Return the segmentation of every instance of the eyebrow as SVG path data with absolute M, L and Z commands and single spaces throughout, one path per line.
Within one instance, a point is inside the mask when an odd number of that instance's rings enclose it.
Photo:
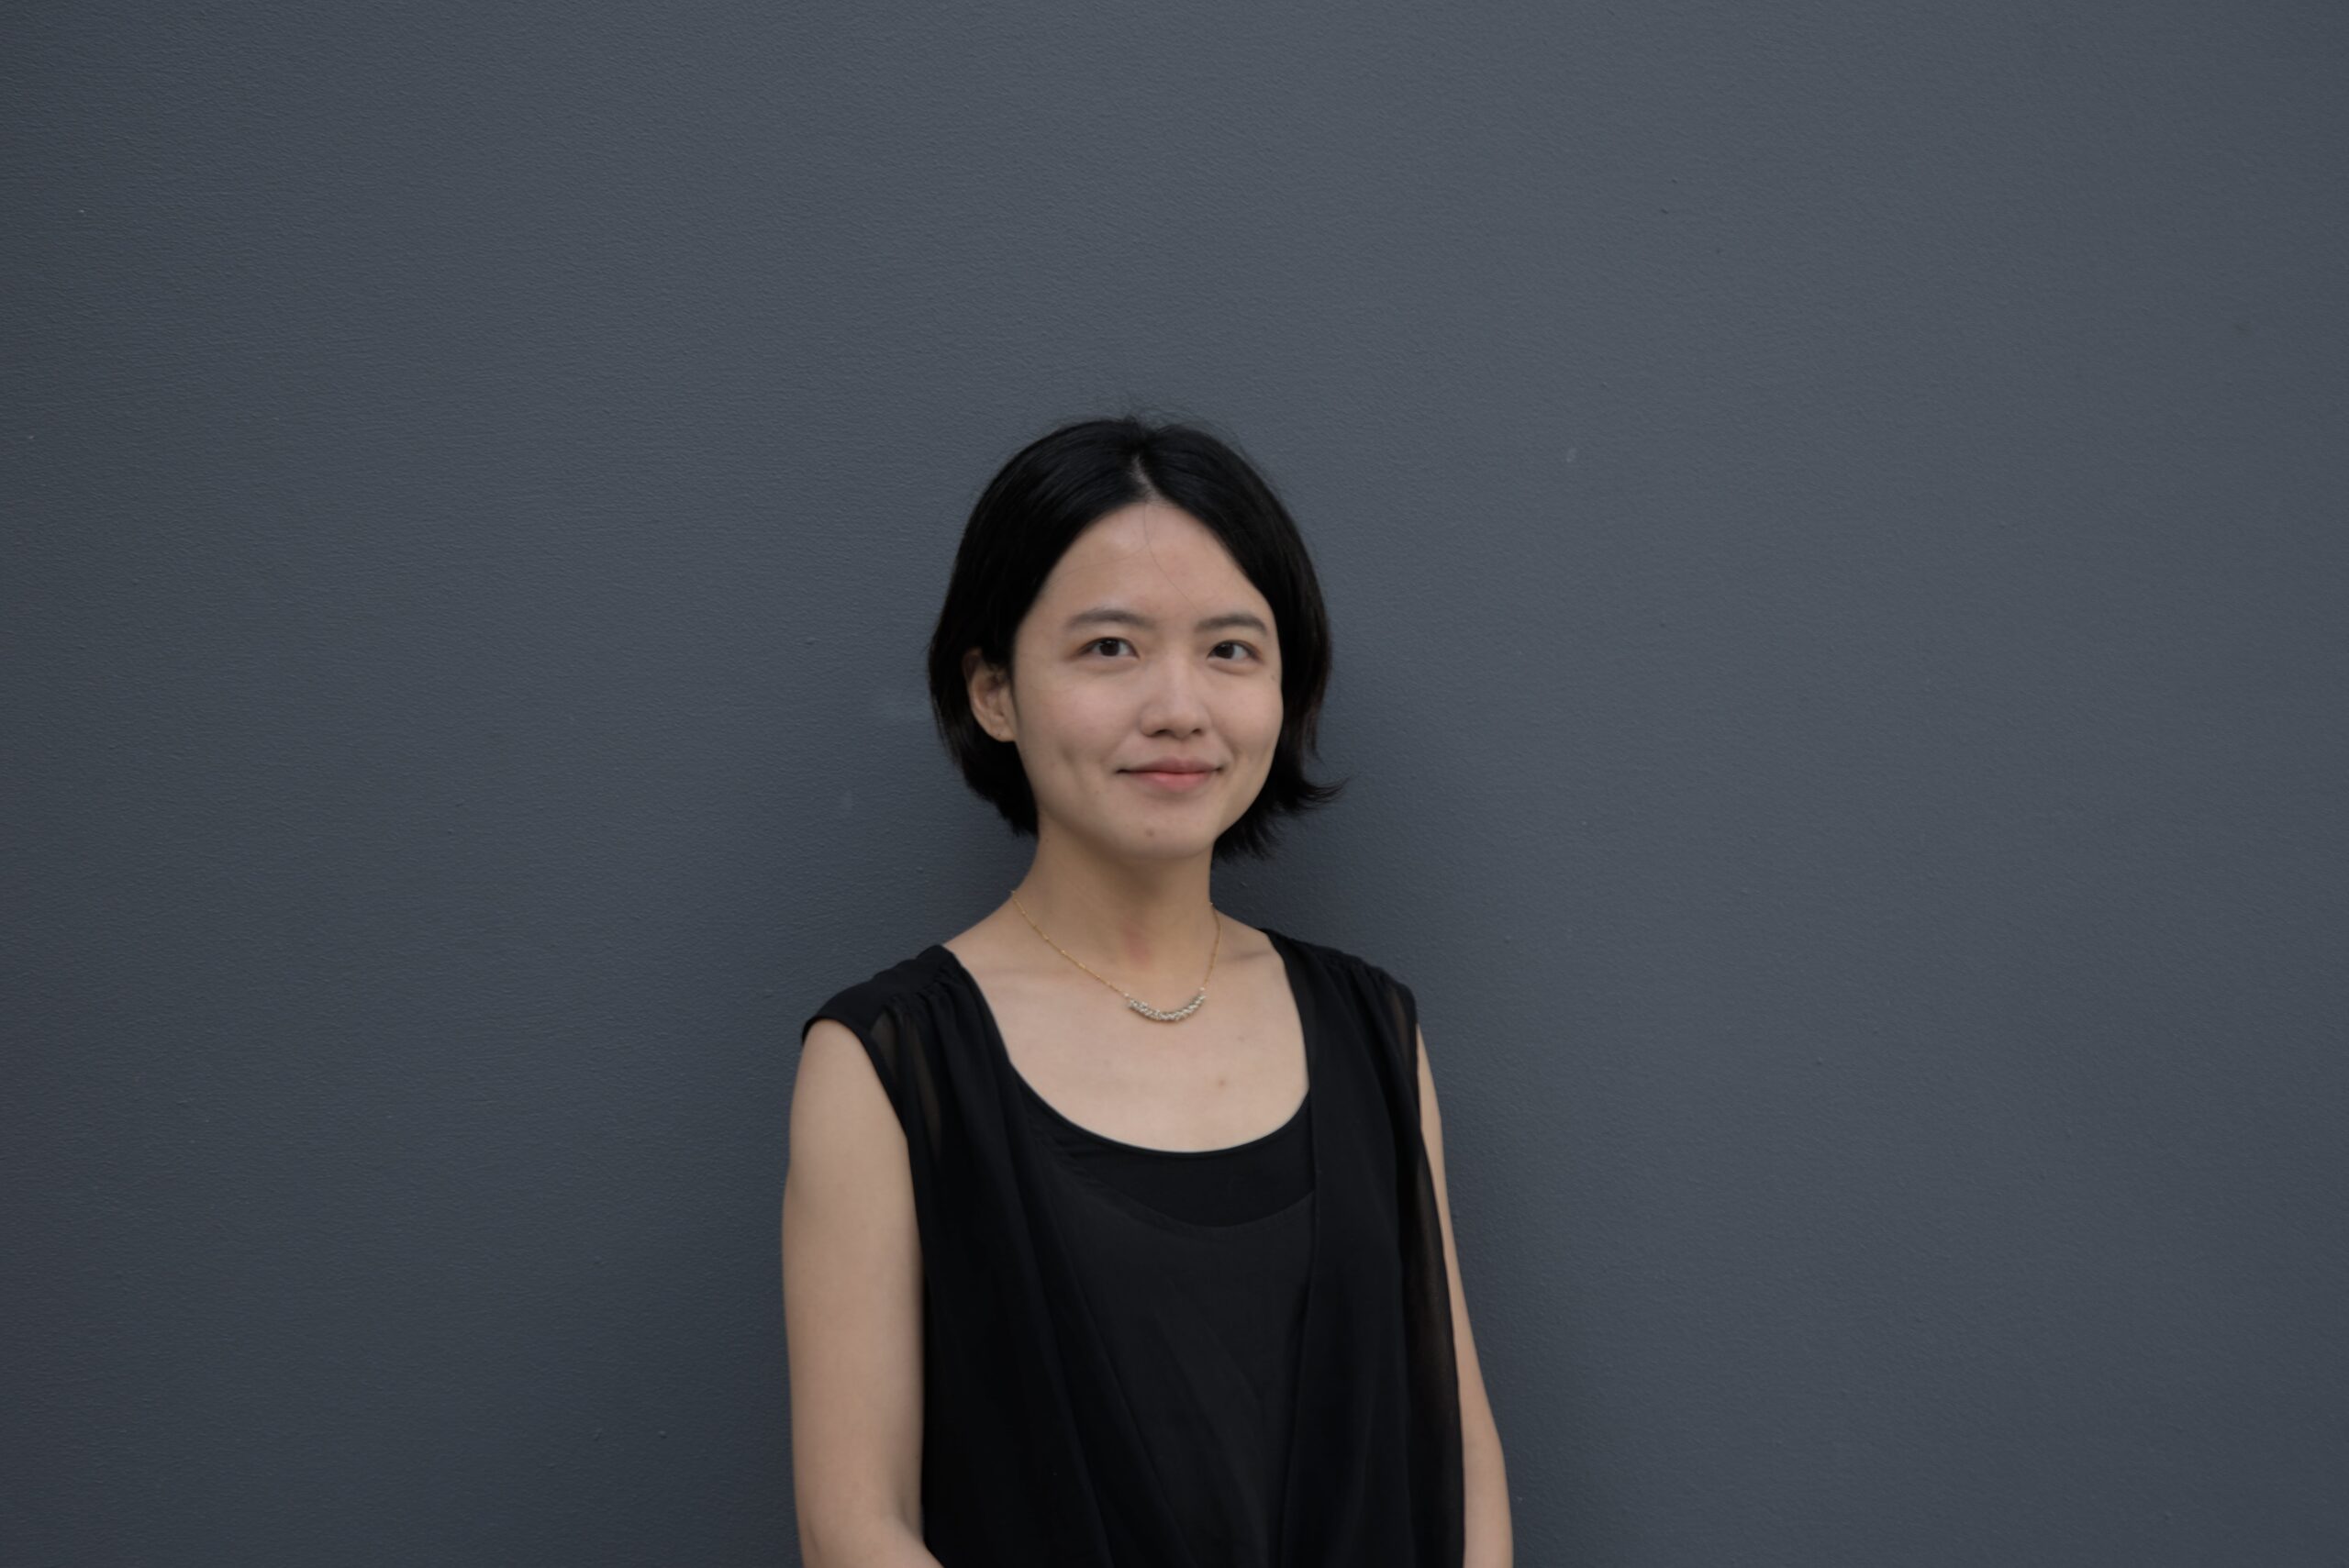
M 1157 623 L 1152 618 L 1132 610 L 1114 606 L 1097 606 L 1072 616 L 1064 625 L 1063 631 L 1071 631 L 1086 625 L 1123 625 L 1147 630 L 1156 629 Z M 1270 629 L 1260 617 L 1247 611 L 1231 611 L 1204 617 L 1194 623 L 1194 630 L 1199 632 L 1234 628 L 1252 629 L 1262 635 L 1270 636 Z

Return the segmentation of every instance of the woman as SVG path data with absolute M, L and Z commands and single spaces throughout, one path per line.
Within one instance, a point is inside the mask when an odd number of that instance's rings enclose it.
M 1305 774 L 1330 656 L 1316 575 L 1290 517 L 1241 455 L 1202 430 L 1122 418 L 1064 426 L 1018 452 L 987 486 L 966 526 L 928 661 L 932 703 L 964 778 L 1036 847 L 1027 873 L 1002 906 L 963 931 L 837 993 L 807 1021 L 792 1108 L 782 1240 L 796 1496 L 804 1559 L 814 1568 L 1500 1568 L 1512 1555 L 1503 1459 L 1469 1329 L 1446 1206 L 1439 1112 L 1410 989 L 1364 958 L 1235 920 L 1210 902 L 1212 863 L 1271 851 L 1278 821 L 1337 795 Z

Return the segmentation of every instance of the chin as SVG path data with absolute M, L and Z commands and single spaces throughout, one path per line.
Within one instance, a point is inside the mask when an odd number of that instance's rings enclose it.
M 1229 824 L 1218 822 L 1211 829 L 1175 831 L 1163 828 L 1154 834 L 1137 824 L 1121 824 L 1117 838 L 1118 848 L 1129 858 L 1140 861 L 1182 861 L 1209 852 Z

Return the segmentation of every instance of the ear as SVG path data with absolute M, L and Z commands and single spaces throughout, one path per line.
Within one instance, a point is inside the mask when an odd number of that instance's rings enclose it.
M 1008 672 L 985 661 L 978 648 L 967 650 L 962 662 L 968 698 L 974 718 L 987 734 L 999 741 L 1011 742 L 1016 739 L 1016 722 Z

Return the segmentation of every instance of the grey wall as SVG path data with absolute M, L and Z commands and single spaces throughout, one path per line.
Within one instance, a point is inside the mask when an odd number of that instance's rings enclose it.
M 1216 420 L 1285 487 L 1324 573 L 1341 656 L 1324 750 L 1353 792 L 1275 862 L 1219 880 L 1235 913 L 1371 955 L 1416 985 L 1448 1118 L 1456 1225 L 1529 1564 L 2328 1564 L 2349 1557 L 2344 830 L 2349 14 L 2331 4 L 1886 6 L 1703 3 L 1486 8 L 664 6 L 19 6 L 0 26 L 5 968 L 0 1561 L 31 1564 L 775 1563 L 795 1550 L 775 1227 L 798 1020 L 827 993 L 962 927 L 998 899 L 1026 859 L 951 774 L 928 727 L 918 661 L 963 513 L 994 464 L 1055 420 L 1132 403 Z

